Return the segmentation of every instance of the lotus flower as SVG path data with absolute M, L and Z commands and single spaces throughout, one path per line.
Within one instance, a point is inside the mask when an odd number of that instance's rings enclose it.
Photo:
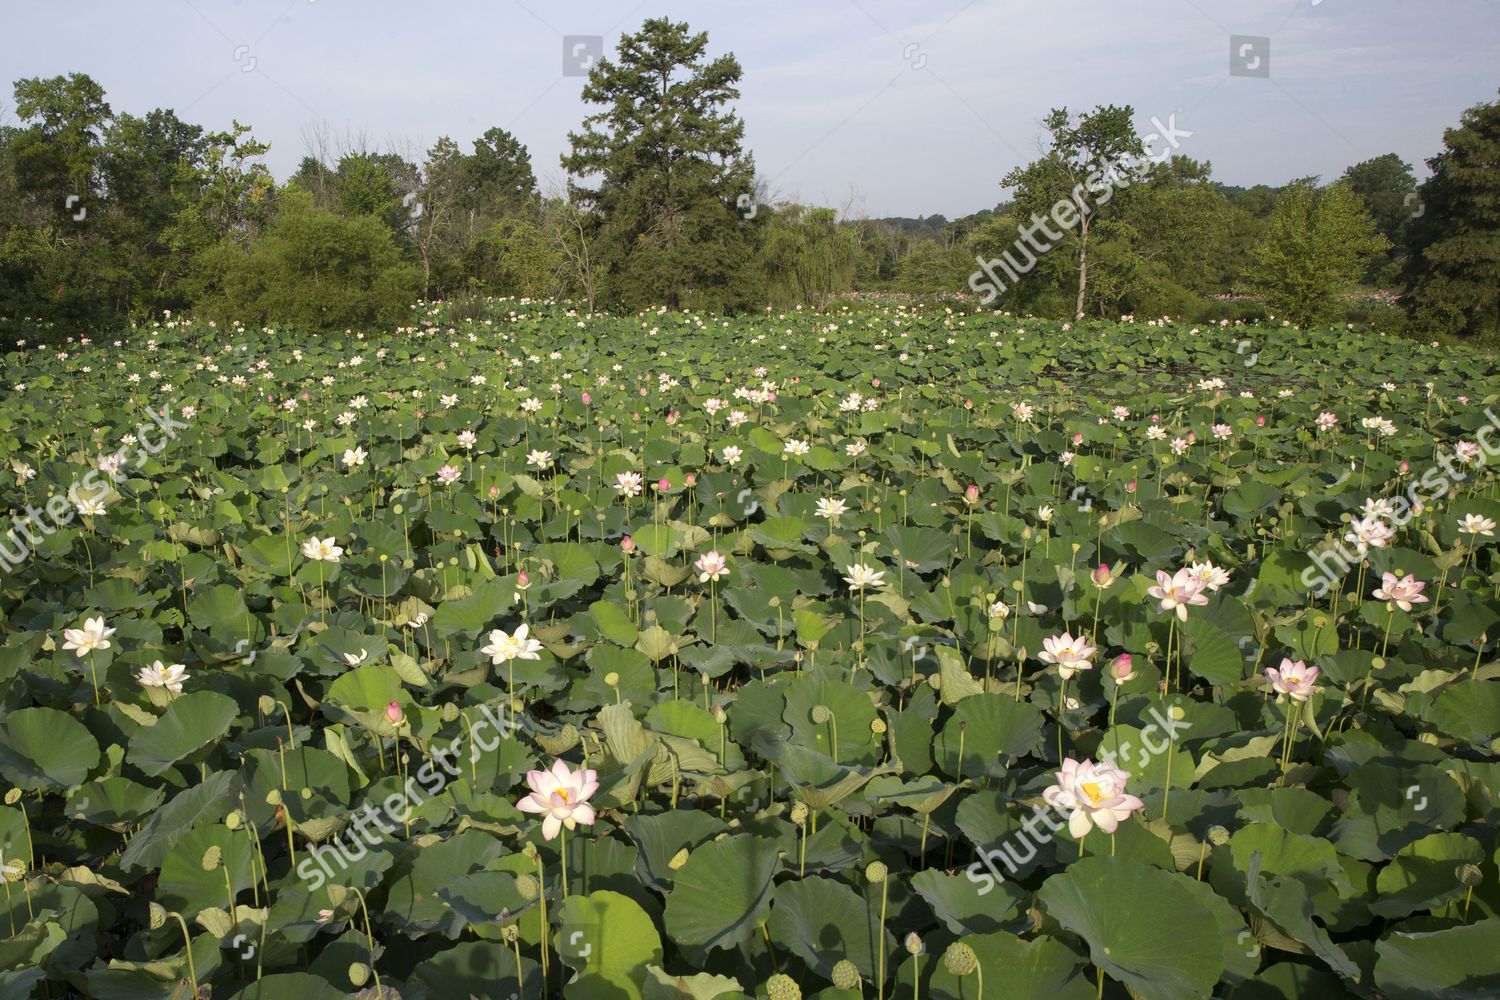
M 1266 673 L 1267 678 L 1278 695 L 1288 697 L 1297 702 L 1306 702 L 1310 696 L 1318 690 L 1315 683 L 1320 673 L 1319 667 L 1307 667 L 1304 661 L 1294 661 L 1284 657 L 1279 668 L 1267 668 Z
M 498 629 L 490 632 L 490 644 L 481 648 L 481 652 L 490 656 L 493 665 L 516 659 L 539 660 L 543 645 L 538 641 L 529 637 L 529 625 L 522 623 L 512 635 Z
M 87 618 L 82 629 L 66 629 L 63 633 L 65 641 L 63 649 L 75 651 L 76 655 L 80 658 L 96 650 L 110 649 L 111 644 L 107 639 L 117 631 L 106 626 L 105 620 L 102 616 L 97 618 Z
M 549 770 L 529 771 L 525 778 L 532 792 L 518 802 L 517 806 L 521 811 L 544 815 L 543 834 L 548 841 L 556 838 L 564 826 L 571 831 L 579 823 L 592 826 L 596 818 L 595 809 L 586 802 L 599 788 L 596 771 L 589 769 L 571 770 L 565 761 L 558 759 Z
M 1043 662 L 1057 664 L 1062 680 L 1068 680 L 1076 673 L 1082 670 L 1092 669 L 1091 658 L 1097 650 L 1083 634 L 1076 638 L 1066 632 L 1059 635 L 1043 639 L 1044 651 L 1038 655 Z
M 335 544 L 335 536 L 330 536 L 325 539 L 320 539 L 315 536 L 303 542 L 301 549 L 302 554 L 309 560 L 338 563 L 344 550 Z
M 1080 762 L 1072 758 L 1065 758 L 1060 771 L 1056 772 L 1057 784 L 1043 792 L 1044 801 L 1057 810 L 1069 813 L 1068 828 L 1075 838 L 1082 839 L 1095 826 L 1108 833 L 1114 833 L 1119 823 L 1145 804 L 1138 798 L 1123 793 L 1129 774 L 1110 764 L 1097 764 L 1088 760 Z
M 707 582 L 715 581 L 728 574 L 727 559 L 721 554 L 715 550 L 702 555 L 694 564 L 699 572 L 699 582 Z
M 1418 580 L 1410 573 L 1399 578 L 1391 572 L 1384 572 L 1382 578 L 1382 586 L 1373 591 L 1373 595 L 1376 599 L 1391 602 L 1405 612 L 1411 612 L 1413 605 L 1417 603 L 1427 603 L 1429 599 L 1421 593 L 1428 584 Z
M 1147 594 L 1159 601 L 1159 610 L 1165 612 L 1175 612 L 1180 621 L 1187 621 L 1187 607 L 1208 605 L 1209 599 L 1203 592 L 1203 586 L 1190 569 L 1185 568 L 1170 576 L 1163 571 L 1156 571 L 1157 585 L 1149 588 Z
M 877 588 L 884 585 L 884 571 L 878 571 L 863 563 L 846 566 L 846 575 L 843 579 L 853 591 L 860 591 L 869 588 Z
M 189 676 L 183 664 L 164 665 L 162 661 L 158 660 L 149 666 L 141 668 L 137 675 L 138 682 L 145 687 L 164 688 L 174 694 L 180 694 L 183 689 L 183 683 Z

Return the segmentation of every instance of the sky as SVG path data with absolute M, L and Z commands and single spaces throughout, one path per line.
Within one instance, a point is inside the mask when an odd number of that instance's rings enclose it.
M 1215 179 L 1231 185 L 1276 184 L 1314 174 L 1331 180 L 1353 163 L 1393 151 L 1419 170 L 1466 107 L 1496 99 L 1500 83 L 1500 0 L 555 0 L 0 0 L 0 122 L 16 124 L 8 84 L 18 78 L 84 71 L 104 86 L 113 109 L 140 115 L 156 107 L 172 107 L 183 119 L 219 130 L 237 118 L 271 146 L 267 164 L 284 180 L 321 132 L 332 145 L 396 150 L 414 160 L 444 134 L 465 146 L 493 125 L 508 129 L 527 145 L 544 190 L 561 188 L 560 154 L 590 108 L 580 100 L 583 77 L 564 72 L 569 54 L 586 60 L 592 36 L 608 50 L 648 17 L 666 16 L 709 34 L 709 55 L 733 52 L 744 71 L 737 108 L 746 123 L 746 143 L 771 199 L 831 205 L 855 217 L 966 215 L 1006 200 L 1000 178 L 1041 150 L 1043 116 L 1055 106 L 1132 105 L 1144 135 L 1174 116 L 1181 154 L 1213 162 Z

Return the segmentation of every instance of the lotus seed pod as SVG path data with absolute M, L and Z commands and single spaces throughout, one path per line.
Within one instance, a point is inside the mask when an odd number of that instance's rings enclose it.
M 204 853 L 202 859 L 202 866 L 205 871 L 213 871 L 218 869 L 223 864 L 223 856 L 222 849 L 216 845 L 212 845 Z
M 538 735 L 537 742 L 547 753 L 553 756 L 559 756 L 578 745 L 580 740 L 578 728 L 569 722 L 556 734 L 549 736 Z
M 522 854 L 529 860 L 535 862 L 539 856 L 539 852 L 535 844 L 528 841 L 522 848 Z
M 795 981 L 785 974 L 776 974 L 769 979 L 766 984 L 766 989 L 769 1000 L 802 1000 L 802 993 Z
M 1185 711 L 1179 706 L 1174 705 L 1169 708 L 1168 713 L 1169 717 L 1175 721 L 1179 721 L 1185 717 Z
M 501 935 L 502 939 L 505 944 L 514 944 L 519 938 L 519 929 L 516 924 L 510 923 L 501 928 Z
M 807 820 L 809 810 L 805 803 L 799 802 L 793 806 L 791 813 L 791 818 L 794 823 L 799 826 L 803 825 Z
M 268 805 L 279 806 L 283 800 L 280 789 L 272 788 L 266 793 L 265 800 Z
M 458 720 L 460 713 L 459 707 L 455 703 L 449 702 L 443 705 L 441 712 L 441 718 L 444 723 L 451 723 Z
M 886 723 L 883 719 L 877 718 L 871 721 L 870 727 L 873 734 L 882 735 L 887 731 L 888 727 Z
M 611 671 L 605 675 L 604 680 L 607 686 L 613 688 L 618 686 L 620 682 L 620 676 L 618 672 Z
M 944 954 L 943 959 L 944 966 L 949 973 L 958 977 L 964 977 L 975 972 L 978 967 L 977 956 L 971 947 L 961 941 L 956 941 L 949 945 Z
M 350 964 L 347 971 L 348 978 L 353 986 L 360 989 L 369 980 L 370 968 L 362 963 L 355 962 Z
M 149 925 L 152 930 L 159 929 L 166 924 L 167 912 L 165 908 L 156 902 L 151 902 L 148 907 L 149 921 Z
M 825 705 L 819 704 L 813 706 L 810 713 L 812 722 L 819 725 L 826 724 L 832 717 L 831 710 Z
M 1230 839 L 1229 831 L 1225 827 L 1218 825 L 1209 826 L 1207 833 L 1210 843 L 1216 846 L 1222 846 L 1228 843 Z
M 849 959 L 843 959 L 835 964 L 831 973 L 831 982 L 836 989 L 843 990 L 852 990 L 858 988 L 861 984 L 861 977 L 858 969 Z
M 876 860 L 868 864 L 865 870 L 865 875 L 869 882 L 877 884 L 883 882 L 887 878 L 888 872 L 888 868 L 883 862 Z
M 271 695 L 261 695 L 258 700 L 258 708 L 261 715 L 268 716 L 275 713 L 277 706 L 276 700 Z
M 305 801 L 311 800 L 313 794 L 311 788 L 304 788 L 299 790 L 299 797 Z M 403 761 L 407 758 L 403 757 Z
M 5 805 L 15 805 L 21 799 L 22 793 L 19 788 L 11 788 L 5 794 L 4 799 Z
M 515 885 L 517 892 L 523 900 L 530 901 L 537 899 L 540 892 L 540 886 L 538 881 L 532 874 L 524 873 L 517 876 L 515 880 Z
M 921 937 L 915 932 L 909 932 L 904 939 L 904 945 L 906 950 L 910 955 L 915 956 L 922 954 L 924 946 Z
M 1471 863 L 1467 863 L 1458 866 L 1455 871 L 1457 879 L 1463 886 L 1474 887 L 1480 885 L 1483 879 L 1482 869 L 1478 866 Z
M 225 817 L 225 826 L 232 831 L 240 829 L 244 821 L 244 815 L 238 810 L 233 810 Z
M 3 867 L 0 867 L 0 876 L 7 882 L 19 882 L 24 878 L 26 871 L 26 863 L 14 857 L 5 861 Z
M 668 865 L 669 869 L 676 871 L 681 869 L 687 862 L 689 855 L 689 851 L 685 848 L 678 851 L 670 860 Z
M 940 691 L 942 687 L 942 678 L 940 674 L 933 674 L 925 678 L 928 684 L 934 691 Z

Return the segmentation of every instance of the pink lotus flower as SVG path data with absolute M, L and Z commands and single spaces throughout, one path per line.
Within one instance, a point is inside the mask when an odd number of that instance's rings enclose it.
M 1384 572 L 1382 578 L 1382 586 L 1373 591 L 1373 595 L 1376 599 L 1390 602 L 1405 612 L 1411 612 L 1413 605 L 1417 603 L 1427 603 L 1429 599 L 1421 593 L 1427 584 L 1408 574 L 1398 578 L 1394 573 Z
M 584 405 L 590 405 L 592 401 L 591 395 L 586 391 L 582 393 L 581 400 Z
M 544 815 L 543 834 L 546 840 L 555 839 L 564 827 L 573 831 L 577 824 L 592 825 L 596 819 L 595 809 L 586 802 L 599 788 L 597 772 L 591 769 L 571 770 L 565 761 L 557 759 L 550 770 L 529 771 L 525 778 L 532 792 L 517 803 L 517 808 L 524 812 Z
M 1102 563 L 1092 571 L 1091 578 L 1094 584 L 1101 589 L 1108 589 L 1119 579 L 1120 569 L 1111 567 L 1109 563 Z
M 1319 667 L 1307 667 L 1304 661 L 1294 661 L 1284 657 L 1279 670 L 1275 667 L 1266 669 L 1266 676 L 1279 697 L 1284 696 L 1298 702 L 1304 702 L 1319 689 L 1314 685 L 1320 673 Z
M 1110 764 L 1103 764 L 1066 758 L 1060 771 L 1056 772 L 1057 784 L 1043 792 L 1043 800 L 1058 811 L 1069 813 L 1068 829 L 1075 838 L 1082 839 L 1096 825 L 1106 833 L 1115 833 L 1119 823 L 1135 811 L 1143 808 L 1144 804 L 1139 798 L 1123 793 L 1129 774 Z
M 705 582 L 716 581 L 728 573 L 727 566 L 727 559 L 716 550 L 704 554 L 695 562 L 695 566 L 699 572 L 699 582 Z
M 1147 594 L 1159 601 L 1159 610 L 1163 612 L 1175 612 L 1180 621 L 1186 622 L 1188 606 L 1203 606 L 1209 604 L 1209 599 L 1203 592 L 1203 584 L 1192 573 L 1190 569 L 1184 568 L 1169 576 L 1165 571 L 1156 572 L 1157 585 L 1149 588 Z
M 1059 673 L 1063 680 L 1068 680 L 1076 673 L 1082 670 L 1092 669 L 1091 658 L 1097 650 L 1082 634 L 1076 638 L 1065 632 L 1056 636 L 1048 637 L 1043 640 L 1044 651 L 1039 654 L 1039 659 L 1047 663 L 1055 663 L 1059 668 Z
M 446 486 L 456 481 L 461 477 L 462 473 L 461 469 L 452 465 L 444 465 L 437 471 L 437 479 Z

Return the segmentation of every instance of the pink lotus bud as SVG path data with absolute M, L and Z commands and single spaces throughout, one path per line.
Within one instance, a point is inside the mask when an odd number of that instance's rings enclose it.
M 590 405 L 592 401 L 591 394 L 586 391 L 582 393 L 581 400 L 584 405 Z
M 696 475 L 692 473 L 685 474 L 684 485 L 690 488 L 696 486 Z
M 632 537 L 629 534 L 622 537 L 621 545 L 622 551 L 628 554 L 634 552 L 636 547 Z
M 1094 583 L 1103 590 L 1111 586 L 1117 578 L 1116 571 L 1106 562 L 1093 569 L 1091 576 Z
M 671 488 L 671 484 L 668 478 L 662 477 L 656 484 L 656 489 L 660 492 L 668 492 Z
M 495 498 L 499 496 L 500 492 L 498 485 L 490 485 L 488 493 L 491 498 Z
M 972 504 L 978 501 L 980 494 L 979 487 L 975 484 L 969 484 L 965 490 L 965 499 L 968 503 Z
M 1399 470 L 1402 475 L 1406 475 L 1410 470 L 1409 462 L 1405 461 L 1401 461 L 1399 464 Z
M 1137 491 L 1137 480 L 1133 479 L 1126 484 L 1126 492 L 1133 494 Z
M 880 386 L 880 379 L 877 377 L 871 379 L 871 383 L 872 387 L 877 388 Z
M 1111 676 L 1116 684 L 1123 684 L 1131 680 L 1136 676 L 1133 666 L 1133 659 L 1130 653 L 1124 653 L 1117 657 L 1110 665 Z
M 393 700 L 388 703 L 385 709 L 385 715 L 387 719 L 392 725 L 399 726 L 405 722 L 404 712 L 401 707 L 398 701 Z
M 964 403 L 964 408 L 967 410 L 972 410 L 974 405 L 973 400 L 971 399 L 966 399 Z
M 1083 440 L 1083 434 L 1080 432 L 1075 432 L 1072 439 L 1075 445 L 1081 444 Z
M 528 574 L 523 570 L 518 572 L 516 584 L 516 590 L 523 591 L 529 589 L 531 582 Z
M 1257 415 L 1255 423 L 1257 427 L 1261 427 L 1265 426 L 1265 419 L 1264 415 Z

